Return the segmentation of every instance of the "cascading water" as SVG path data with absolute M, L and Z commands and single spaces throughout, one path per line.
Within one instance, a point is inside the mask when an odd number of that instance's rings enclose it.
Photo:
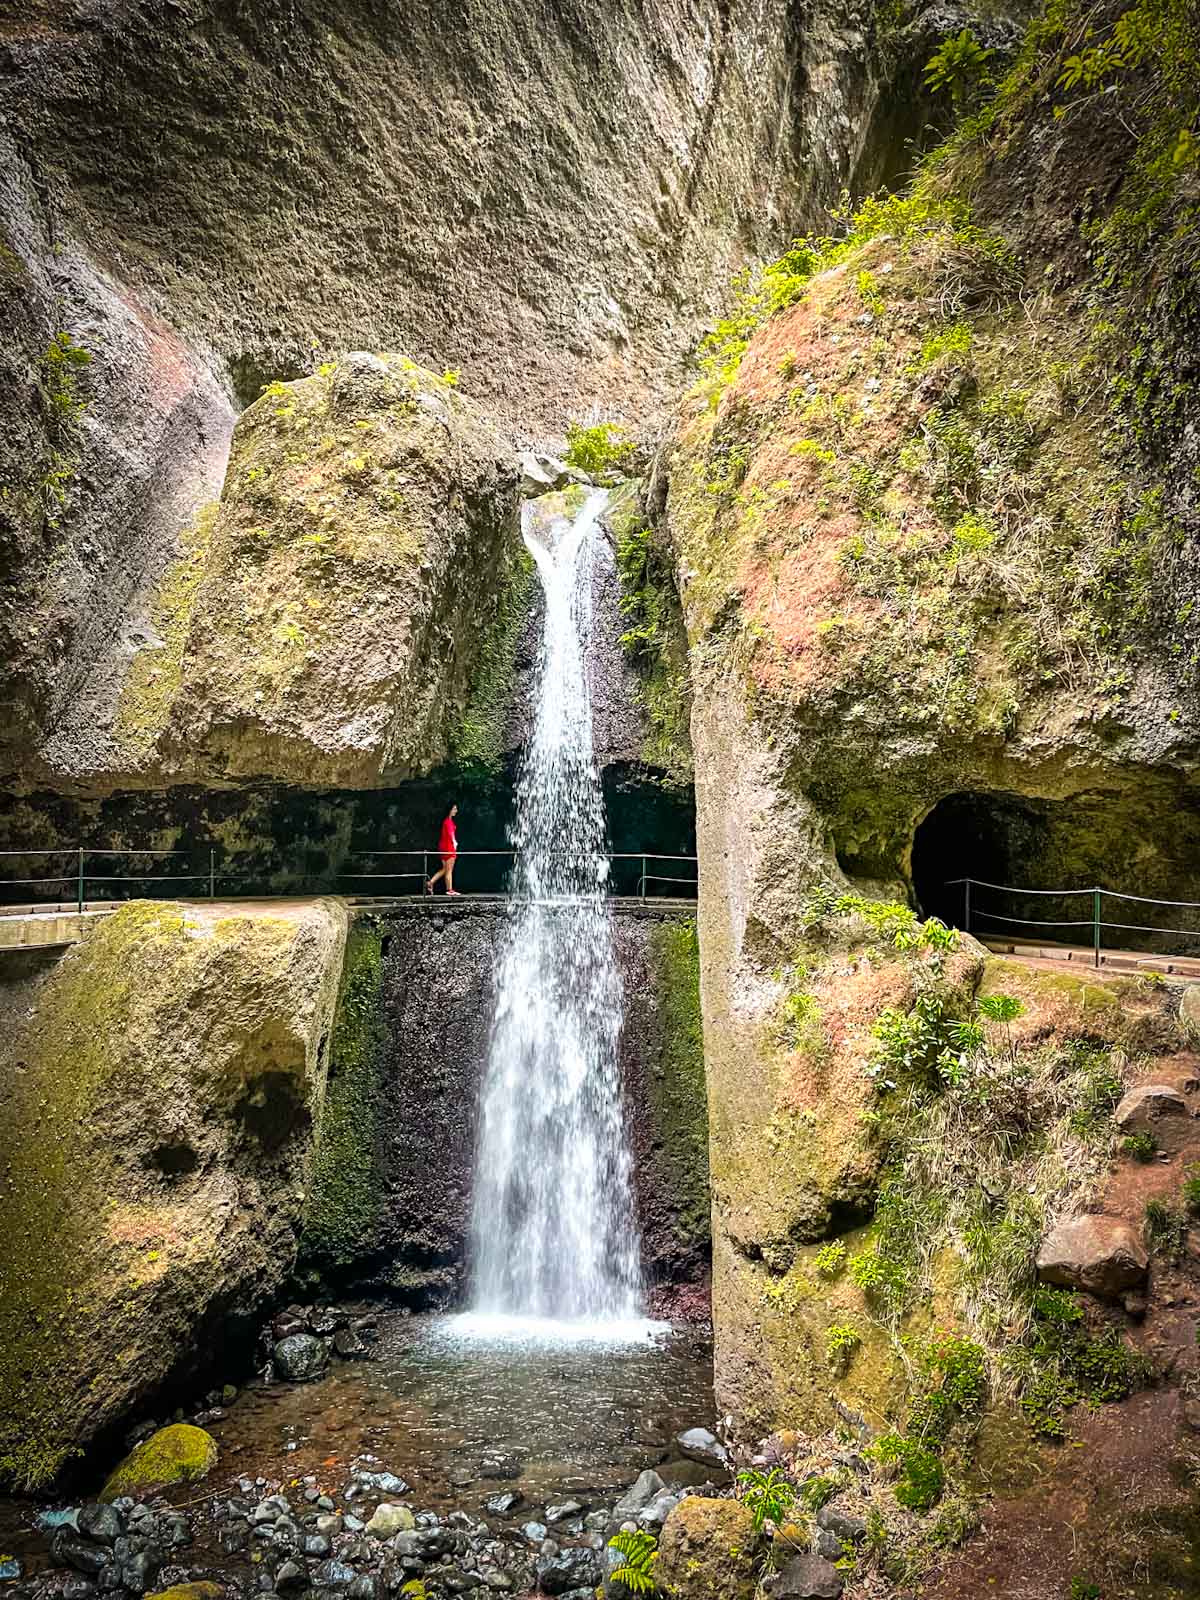
M 580 508 L 564 513 L 560 496 L 526 503 L 522 530 L 545 591 L 545 624 L 535 688 L 535 721 L 517 792 L 512 887 L 514 902 L 499 959 L 496 1010 L 482 1094 L 472 1222 L 473 1320 L 549 1321 L 566 1329 L 637 1327 L 640 1298 L 639 1238 L 632 1199 L 631 1159 L 623 1125 L 618 1065 L 623 993 L 606 897 L 603 800 L 594 760 L 585 656 L 591 589 L 591 555 L 606 494 L 591 493 Z

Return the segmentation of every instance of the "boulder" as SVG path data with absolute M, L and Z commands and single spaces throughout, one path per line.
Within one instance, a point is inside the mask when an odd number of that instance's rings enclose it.
M 843 1578 L 831 1562 L 816 1554 L 799 1554 L 790 1559 L 781 1571 L 764 1578 L 762 1590 L 774 1600 L 834 1600 L 841 1595 L 844 1585 Z
M 103 1502 L 111 1502 L 126 1494 L 142 1499 L 170 1484 L 195 1481 L 206 1476 L 216 1463 L 218 1452 L 215 1440 L 203 1430 L 188 1424 L 175 1424 L 159 1430 L 132 1451 L 113 1472 L 105 1484 L 100 1497 Z
M 387 1539 L 399 1533 L 413 1531 L 416 1525 L 414 1514 L 407 1506 L 384 1503 L 377 1508 L 370 1520 L 366 1525 L 366 1532 L 377 1539 Z
M 1151 1131 L 1156 1123 L 1163 1117 L 1188 1114 L 1188 1106 L 1184 1096 L 1171 1086 L 1150 1084 L 1131 1089 L 1118 1104 L 1114 1116 L 1117 1125 L 1126 1132 Z
M 286 1381 L 296 1383 L 313 1381 L 322 1375 L 328 1362 L 329 1349 L 326 1342 L 312 1334 L 293 1334 L 276 1345 L 272 1353 L 272 1360 L 277 1376 Z
M 516 463 L 508 442 L 452 384 L 397 354 L 351 353 L 251 404 L 237 422 L 223 493 L 212 521 L 191 553 L 188 615 L 175 620 L 175 646 L 163 646 L 169 630 L 131 658 L 117 723 L 132 753 L 188 778 L 266 778 L 305 785 L 368 788 L 426 774 L 449 755 L 499 600 L 518 564 Z M 170 571 L 152 611 L 160 609 L 180 574 Z
M 1119 1219 L 1096 1215 L 1084 1215 L 1058 1223 L 1044 1239 L 1037 1258 L 1038 1277 L 1042 1282 L 1085 1291 L 1106 1298 L 1115 1298 L 1144 1281 L 1150 1260 L 1143 1242 L 1132 1226 Z
M 219 1584 L 208 1581 L 197 1581 L 174 1585 L 148 1597 L 148 1600 L 221 1600 L 224 1592 Z
M 819 1528 L 827 1530 L 841 1541 L 859 1544 L 865 1540 L 867 1535 L 867 1524 L 863 1519 L 841 1510 L 834 1504 L 827 1504 L 819 1509 L 815 1519 Z
M 615 1504 L 612 1514 L 613 1520 L 618 1523 L 634 1517 L 659 1494 L 667 1487 L 663 1479 L 653 1469 L 646 1469 L 639 1476 L 635 1482 Z
M 112 1546 L 124 1531 L 124 1524 L 120 1512 L 110 1504 L 100 1503 L 81 1506 L 76 1515 L 75 1524 L 79 1533 L 92 1541 Z
M 740 1501 L 689 1496 L 678 1504 L 668 1518 L 660 1538 L 657 1574 L 660 1587 L 677 1600 L 753 1600 L 757 1583 L 753 1562 L 758 1541 L 749 1510 Z
M 537 1564 L 538 1586 L 544 1594 L 564 1595 L 572 1590 L 595 1587 L 602 1579 L 601 1564 L 597 1553 L 588 1548 L 565 1547 L 540 1557 Z
M 700 1427 L 694 1427 L 678 1435 L 675 1442 L 677 1447 L 684 1456 L 707 1467 L 726 1471 L 729 1461 L 728 1452 L 712 1432 Z
M 33 1487 L 49 1482 L 73 1452 L 121 1429 L 173 1372 L 196 1361 L 216 1319 L 267 1307 L 292 1271 L 305 1193 L 297 1176 L 308 1169 L 327 1069 L 321 1043 L 331 1029 L 348 917 L 345 904 L 330 898 L 273 907 L 129 902 L 96 922 L 87 939 L 43 969 L 0 1038 L 0 1074 L 5 1096 L 0 1122 L 0 1170 L 6 1171 L 5 1224 L 0 1240 L 0 1473 Z

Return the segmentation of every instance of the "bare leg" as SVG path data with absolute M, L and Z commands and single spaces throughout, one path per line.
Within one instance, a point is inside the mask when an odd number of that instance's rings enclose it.
M 446 868 L 442 867 L 428 880 L 425 891 L 431 895 L 437 882 L 446 876 Z M 447 880 L 448 885 L 450 880 Z
M 447 896 L 457 896 L 458 892 L 453 889 L 453 875 L 455 862 L 453 858 L 446 864 L 445 869 L 446 892 Z

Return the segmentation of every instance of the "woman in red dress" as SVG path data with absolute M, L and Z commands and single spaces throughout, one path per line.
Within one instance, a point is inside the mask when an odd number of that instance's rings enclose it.
M 457 832 L 454 819 L 457 814 L 457 804 L 452 804 L 441 825 L 438 850 L 441 856 L 442 867 L 426 883 L 426 894 L 432 894 L 436 883 L 441 879 L 445 879 L 445 891 L 448 896 L 460 897 L 453 887 L 453 874 L 457 851 Z

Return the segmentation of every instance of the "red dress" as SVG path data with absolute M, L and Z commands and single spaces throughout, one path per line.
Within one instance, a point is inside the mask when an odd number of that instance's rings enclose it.
M 442 822 L 439 841 L 439 849 L 443 866 L 448 865 L 455 860 L 457 852 L 457 836 L 455 823 L 451 817 L 447 816 Z

